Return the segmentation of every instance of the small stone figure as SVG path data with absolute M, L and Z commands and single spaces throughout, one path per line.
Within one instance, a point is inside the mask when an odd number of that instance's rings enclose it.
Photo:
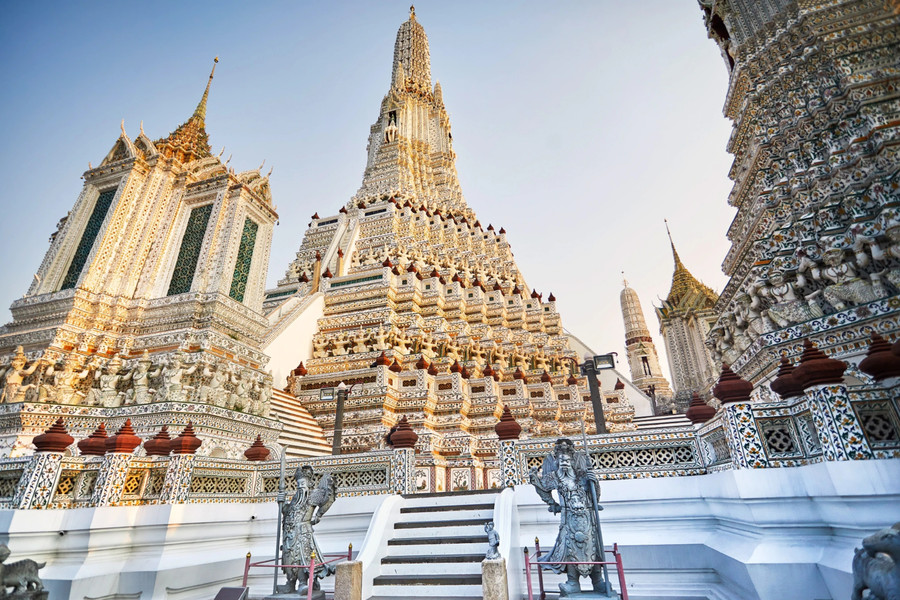
M 49 390 L 47 400 L 58 404 L 73 405 L 80 404 L 86 393 L 78 389 L 82 383 L 92 372 L 90 365 L 78 372 L 78 360 L 74 355 L 70 355 L 56 365 L 50 367 L 46 372 L 47 376 L 53 375 L 53 388 Z
M 118 392 L 118 384 L 124 381 L 128 381 L 133 377 L 133 372 L 129 372 L 124 375 L 120 374 L 122 362 L 118 355 L 114 355 L 107 364 L 102 375 L 100 375 L 97 388 L 91 388 L 86 401 L 87 405 L 99 405 L 108 408 L 121 406 L 123 401 L 124 392 Z
M 47 563 L 38 563 L 30 559 L 26 559 L 7 564 L 4 563 L 11 553 L 6 544 L 0 544 L 0 600 L 9 598 L 19 600 L 46 600 L 48 593 L 44 590 L 43 583 L 38 574 L 39 569 L 43 568 Z M 10 592 L 6 591 L 9 587 L 14 589 Z
M 335 489 L 332 476 L 327 473 L 323 474 L 318 486 L 314 487 L 314 474 L 311 466 L 305 465 L 297 468 L 295 475 L 297 490 L 289 503 L 285 504 L 282 510 L 284 519 L 283 526 L 282 549 L 284 564 L 297 565 L 309 565 L 312 558 L 318 563 L 323 562 L 322 554 L 314 537 L 313 525 L 317 524 L 333 503 L 335 499 Z M 287 585 L 281 589 L 285 593 L 293 593 L 297 591 L 305 597 L 308 592 L 306 586 L 309 579 L 308 570 L 297 567 L 282 567 L 287 579 Z M 313 599 L 324 599 L 324 594 L 319 587 L 319 579 L 334 573 L 335 569 L 332 565 L 317 564 L 314 568 L 314 586 Z M 297 589 L 298 579 L 301 583 L 301 588 Z
M 823 315 L 821 308 L 815 300 L 816 292 L 803 297 L 800 291 L 807 283 L 803 273 L 810 263 L 807 258 L 806 261 L 801 260 L 795 282 L 787 281 L 783 271 L 774 267 L 770 269 L 767 282 L 762 281 L 750 287 L 749 295 L 754 296 L 757 292 L 770 299 L 770 308 L 764 313 L 780 327 L 786 327 L 792 324 L 803 322 Z M 758 306 L 758 301 L 752 304 Z
M 601 566 L 588 564 L 570 565 L 553 564 L 560 562 L 597 562 L 603 560 L 599 537 L 599 526 L 590 487 L 595 486 L 599 489 L 599 479 L 590 467 L 590 461 L 585 452 L 576 452 L 572 440 L 562 438 L 557 440 L 553 451 L 544 458 L 540 476 L 534 467 L 530 473 L 530 481 L 543 501 L 548 504 L 548 510 L 555 514 L 561 513 L 559 532 L 554 546 L 550 552 L 539 559 L 543 568 L 567 575 L 567 581 L 559 585 L 562 598 L 581 591 L 579 578 L 590 577 L 594 592 L 601 594 L 608 593 Z M 554 500 L 551 493 L 555 488 L 560 501 Z
M 185 393 L 189 386 L 184 385 L 183 380 L 184 375 L 191 375 L 198 368 L 199 363 L 185 369 L 183 362 L 183 352 L 179 350 L 169 356 L 165 367 L 162 370 L 162 383 L 159 390 L 159 401 L 181 402 L 185 400 Z
M 384 141 L 390 143 L 396 141 L 397 136 L 398 128 L 393 117 L 391 117 L 390 121 L 384 131 Z
M 900 600 L 900 523 L 896 523 L 892 527 L 884 529 L 867 537 L 863 540 L 861 549 L 856 549 L 852 565 L 853 577 L 853 588 L 850 600 Z
M 495 560 L 501 558 L 498 548 L 499 546 L 499 533 L 494 529 L 494 525 L 493 521 L 489 521 L 484 525 L 484 529 L 487 534 L 489 547 L 485 557 L 488 560 Z
M 132 388 L 127 391 L 125 405 L 138 404 L 146 404 L 152 401 L 154 390 L 149 389 L 150 380 L 158 376 L 161 372 L 161 367 L 151 370 L 152 362 L 146 349 L 131 372 Z
M 30 389 L 30 385 L 24 387 L 22 384 L 25 378 L 33 373 L 43 361 L 34 361 L 30 367 L 26 368 L 27 359 L 24 353 L 22 346 L 18 346 L 12 359 L 9 368 L 6 373 L 5 385 L 0 399 L 0 403 L 10 403 L 22 401 L 26 392 Z
M 832 283 L 825 287 L 824 297 L 836 310 L 841 311 L 846 309 L 848 305 L 854 306 L 874 301 L 887 295 L 880 280 L 880 273 L 873 273 L 869 276 L 870 281 L 863 280 L 858 274 L 851 261 L 845 259 L 845 252 L 843 248 L 837 247 L 832 247 L 823 254 L 823 261 L 826 265 L 822 268 L 814 267 L 812 271 L 813 278 L 818 280 L 823 277 Z

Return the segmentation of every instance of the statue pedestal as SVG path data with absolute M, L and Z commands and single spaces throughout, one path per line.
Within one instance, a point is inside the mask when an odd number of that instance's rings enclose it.
M 280 593 L 264 597 L 264 600 L 307 600 L 307 593 L 294 592 L 292 593 Z M 325 600 L 325 592 L 322 590 L 316 590 L 312 592 L 311 600 Z
M 560 595 L 560 599 L 565 598 L 570 598 L 580 600 L 618 600 L 619 596 L 615 591 L 608 594 L 594 591 L 585 591 L 567 595 L 563 594 Z
M 497 559 L 486 559 L 482 561 L 482 580 L 483 600 L 509 600 L 506 562 L 504 558 Z
M 359 561 L 346 561 L 337 563 L 336 568 L 335 581 L 334 600 L 362 600 L 362 563 Z

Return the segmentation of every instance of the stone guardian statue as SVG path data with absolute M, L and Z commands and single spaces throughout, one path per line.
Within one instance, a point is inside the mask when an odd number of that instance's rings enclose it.
M 323 474 L 317 486 L 314 482 L 314 473 L 310 466 L 304 465 L 297 468 L 295 475 L 297 490 L 290 502 L 283 506 L 283 529 L 282 542 L 283 564 L 298 565 L 309 565 L 311 558 L 315 557 L 314 578 L 312 599 L 324 600 L 325 596 L 319 586 L 318 580 L 334 573 L 335 567 L 331 565 L 317 564 L 323 561 L 322 554 L 314 537 L 313 525 L 317 524 L 333 503 L 335 499 L 335 488 L 332 476 L 328 473 Z M 287 584 L 280 590 L 284 593 L 299 592 L 302 598 L 308 595 L 309 570 L 298 567 L 282 567 L 287 579 Z
M 544 569 L 566 574 L 567 581 L 559 585 L 562 598 L 581 593 L 580 578 L 589 576 L 595 594 L 583 597 L 607 598 L 608 588 L 601 565 L 582 564 L 578 565 L 565 565 L 553 564 L 560 562 L 597 562 L 603 560 L 597 515 L 598 508 L 594 507 L 590 486 L 595 485 L 599 490 L 599 479 L 590 467 L 590 460 L 584 451 L 576 452 L 571 439 L 562 438 L 557 440 L 553 451 L 544 458 L 540 475 L 535 467 L 530 471 L 530 481 L 543 501 L 548 504 L 548 510 L 555 514 L 561 514 L 559 532 L 554 546 L 550 552 L 538 559 Z M 558 501 L 551 496 L 554 489 L 557 493 Z

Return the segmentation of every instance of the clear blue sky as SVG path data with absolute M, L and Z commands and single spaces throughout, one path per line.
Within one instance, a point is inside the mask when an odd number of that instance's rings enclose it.
M 505 227 L 519 265 L 532 287 L 556 294 L 564 325 L 600 352 L 624 350 L 619 299 L 622 270 L 640 295 L 650 327 L 662 352 L 652 305 L 670 289 L 672 260 L 662 220 L 668 217 L 681 258 L 695 275 L 719 291 L 726 281 L 720 267 L 728 247 L 724 234 L 735 212 L 727 205 L 729 157 L 725 150 L 731 124 L 721 115 L 728 75 L 714 43 L 707 39 L 696 0 L 469 2 L 417 1 L 416 12 L 430 39 L 433 77 L 441 82 L 450 115 L 463 192 L 482 222 Z M 220 58 L 209 101 L 207 128 L 215 153 L 224 145 L 237 170 L 271 164 L 273 192 L 280 216 L 273 243 L 269 282 L 280 278 L 301 241 L 310 214 L 334 214 L 361 184 L 368 131 L 389 85 L 394 36 L 409 12 L 407 1 L 357 2 L 111 2 L 7 3 L 0 26 L 0 76 L 6 88 L 0 98 L 0 179 L 4 184 L 0 230 L 0 304 L 6 306 L 25 292 L 48 247 L 48 238 L 78 196 L 88 162 L 99 163 L 117 138 L 121 118 L 133 138 L 142 120 L 150 138 L 163 137 L 190 115 L 202 92 L 214 55 Z

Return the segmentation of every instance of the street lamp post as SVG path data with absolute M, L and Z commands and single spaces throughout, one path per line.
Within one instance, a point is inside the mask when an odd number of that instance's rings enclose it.
M 586 360 L 581 366 L 582 371 L 587 377 L 590 391 L 592 408 L 593 409 L 596 431 L 597 434 L 604 434 L 608 433 L 606 425 L 605 416 L 603 412 L 601 397 L 595 367 L 593 360 Z
M 337 391 L 337 403 L 335 420 L 335 424 L 333 432 L 333 436 L 332 455 L 341 455 L 342 424 L 344 412 L 344 404 L 356 383 L 348 387 L 344 382 L 340 382 L 336 389 Z
M 561 357 L 573 362 L 580 370 L 583 375 L 587 376 L 595 422 L 596 433 L 600 434 L 604 434 L 608 433 L 605 418 L 603 411 L 599 385 L 597 378 L 597 371 L 607 369 L 615 368 L 615 360 L 614 356 L 618 353 L 613 352 L 603 355 L 598 355 L 587 358 L 584 363 L 580 365 L 574 358 L 568 357 Z

